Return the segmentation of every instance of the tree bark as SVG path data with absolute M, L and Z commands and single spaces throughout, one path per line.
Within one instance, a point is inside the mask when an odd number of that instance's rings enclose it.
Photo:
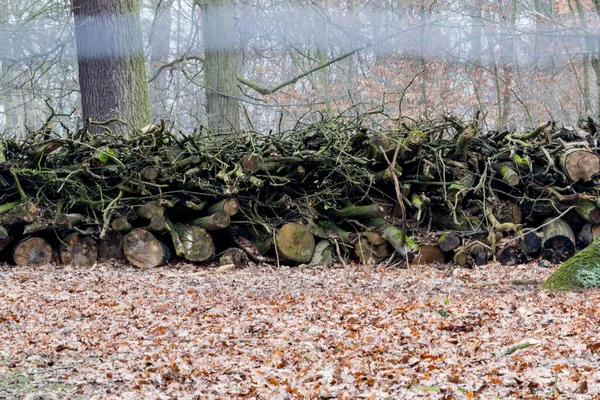
M 216 133 L 228 133 L 239 128 L 239 109 L 235 49 L 235 34 L 233 22 L 232 0 L 195 0 L 202 7 L 205 54 L 204 72 L 205 78 L 207 110 L 209 128 Z
M 145 66 L 142 35 L 139 13 L 139 0 L 72 0 L 72 6 L 75 23 L 75 31 L 83 116 L 84 121 L 91 119 L 105 121 L 113 118 L 117 118 L 138 128 L 151 123 L 152 119 Z M 127 132 L 128 127 L 116 123 L 108 125 L 112 130 L 123 134 Z M 93 133 L 100 130 L 92 127 Z

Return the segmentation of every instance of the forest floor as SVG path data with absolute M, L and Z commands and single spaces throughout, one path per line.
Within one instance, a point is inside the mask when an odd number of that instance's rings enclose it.
M 142 271 L 120 265 L 104 264 L 91 268 L 42 267 L 36 268 L 0 266 L 0 398 L 168 399 L 243 398 L 270 399 L 304 398 L 308 399 L 513 398 L 600 398 L 600 290 L 575 293 L 553 293 L 524 284 L 477 285 L 515 279 L 544 279 L 551 271 L 531 264 L 511 268 L 493 264 L 476 269 L 440 269 L 424 266 L 397 269 L 360 266 L 326 269 L 253 267 L 222 273 L 185 264 Z

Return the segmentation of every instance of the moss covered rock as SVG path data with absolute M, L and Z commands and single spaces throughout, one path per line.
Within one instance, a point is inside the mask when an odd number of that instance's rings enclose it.
M 565 262 L 555 271 L 551 274 L 543 284 L 542 287 L 546 289 L 557 290 L 574 290 L 600 287 L 600 237 L 597 237 L 591 245 L 577 253 L 577 254 Z

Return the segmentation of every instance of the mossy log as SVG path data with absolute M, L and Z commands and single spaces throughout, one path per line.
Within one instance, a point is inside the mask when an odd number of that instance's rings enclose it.
M 37 217 L 38 208 L 30 201 L 18 201 L 0 205 L 0 226 L 12 226 L 22 224 L 28 224 L 33 222 Z
M 559 165 L 566 176 L 573 182 L 580 180 L 587 182 L 591 181 L 594 176 L 600 174 L 600 156 L 583 148 L 570 148 L 563 151 L 559 156 Z
M 157 179 L 159 174 L 157 169 L 155 167 L 151 166 L 147 166 L 140 171 L 140 176 L 144 181 L 148 181 L 152 182 L 156 180 Z
M 461 242 L 459 238 L 453 234 L 447 233 L 439 237 L 438 241 L 438 245 L 441 250 L 445 252 L 449 252 L 454 250 L 460 246 Z
M 98 258 L 98 247 L 96 242 L 91 236 L 84 236 L 78 233 L 71 233 L 62 240 L 59 249 L 59 253 L 62 263 L 67 265 L 82 266 L 93 266 L 96 262 Z
M 279 254 L 283 259 L 302 263 L 306 263 L 310 262 L 313 256 L 315 248 L 315 241 L 314 237 L 306 227 L 298 223 L 289 223 L 284 225 L 277 231 L 276 238 L 276 243 Z
M 11 242 L 11 238 L 9 233 L 7 229 L 5 227 L 1 226 L 0 227 L 0 250 L 2 250 Z
M 52 249 L 48 242 L 42 238 L 38 237 L 32 237 L 25 239 L 16 244 L 13 250 L 13 259 L 16 265 L 23 266 L 37 266 L 49 264 L 52 260 Z
M 594 225 L 600 225 L 600 210 L 594 202 L 588 200 L 582 199 L 578 199 L 574 204 L 576 213 L 580 216 L 586 221 Z
M 370 219 L 369 224 L 377 228 L 382 237 L 387 241 L 402 258 L 405 258 L 411 261 L 417 256 L 419 250 L 419 246 L 413 241 L 409 237 L 405 237 L 405 243 L 403 243 L 402 230 L 395 227 L 382 218 Z
M 212 236 L 204 229 L 198 226 L 181 224 L 171 224 L 169 229 L 177 255 L 184 258 L 189 261 L 200 262 L 205 261 L 213 257 L 215 253 L 215 246 Z
M 542 287 L 546 289 L 557 290 L 573 290 L 595 288 L 600 287 L 600 238 L 596 238 L 592 244 L 579 252 L 565 262 L 547 278 Z
M 123 250 L 127 260 L 136 267 L 146 269 L 155 267 L 166 263 L 170 257 L 170 253 L 167 246 L 161 242 L 151 233 L 145 229 L 137 228 L 128 233 L 124 239 Z
M 572 257 L 575 253 L 576 243 L 575 236 L 571 228 L 566 222 L 561 219 L 545 220 L 545 225 L 543 229 L 542 250 L 542 257 L 556 264 L 564 261 Z
M 312 258 L 309 264 L 309 267 L 314 268 L 326 268 L 330 267 L 333 263 L 333 251 L 332 246 L 330 242 L 326 240 L 322 240 L 315 246 L 315 250 Z
M 513 166 L 508 163 L 502 163 L 495 166 L 494 167 L 498 175 L 504 182 L 510 186 L 515 187 L 520 184 L 520 180 L 519 175 L 513 168 Z
M 356 236 L 354 233 L 347 231 L 343 229 L 338 225 L 330 219 L 319 220 L 319 226 L 324 229 L 326 233 L 333 236 L 333 239 L 339 239 L 342 243 L 346 244 L 350 244 L 355 240 Z
M 197 218 L 190 221 L 190 225 L 198 226 L 208 231 L 214 231 L 223 229 L 227 228 L 230 224 L 230 216 L 224 211 L 216 211 L 214 214 L 202 217 Z
M 124 260 L 125 258 L 122 247 L 122 243 L 125 236 L 120 232 L 110 230 L 106 232 L 103 238 L 98 241 L 98 259 L 103 261 L 112 260 Z
M 387 216 L 390 212 L 392 208 L 391 204 L 374 203 L 373 204 L 357 206 L 353 205 L 339 210 L 333 209 L 326 210 L 325 214 L 331 218 L 340 220 L 343 219 L 362 219 L 381 218 Z

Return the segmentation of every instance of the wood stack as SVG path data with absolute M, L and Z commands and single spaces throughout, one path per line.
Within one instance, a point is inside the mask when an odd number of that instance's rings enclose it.
M 22 143 L 6 139 L 0 142 L 0 245 L 1 255 L 20 265 L 38 265 L 53 261 L 53 249 L 62 263 L 87 266 L 109 258 L 124 258 L 140 268 L 153 268 L 175 257 L 193 262 L 210 261 L 230 247 L 242 247 L 240 238 L 252 243 L 256 252 L 284 262 L 330 266 L 336 257 L 351 258 L 363 263 L 375 264 L 399 257 L 415 263 L 452 262 L 461 265 L 481 265 L 495 259 L 504 264 L 518 263 L 540 256 L 558 264 L 592 241 L 600 230 L 598 133 L 594 121 L 587 120 L 574 127 L 559 127 L 549 122 L 521 132 L 483 132 L 477 119 L 466 123 L 450 118 L 383 129 L 365 128 L 362 120 L 334 119 L 298 127 L 294 131 L 263 135 L 241 131 L 224 141 L 203 130 L 192 135 L 171 132 L 164 123 L 151 126 L 126 138 L 111 135 L 110 131 L 92 136 L 85 127 L 77 132 L 52 132 L 47 125 Z

